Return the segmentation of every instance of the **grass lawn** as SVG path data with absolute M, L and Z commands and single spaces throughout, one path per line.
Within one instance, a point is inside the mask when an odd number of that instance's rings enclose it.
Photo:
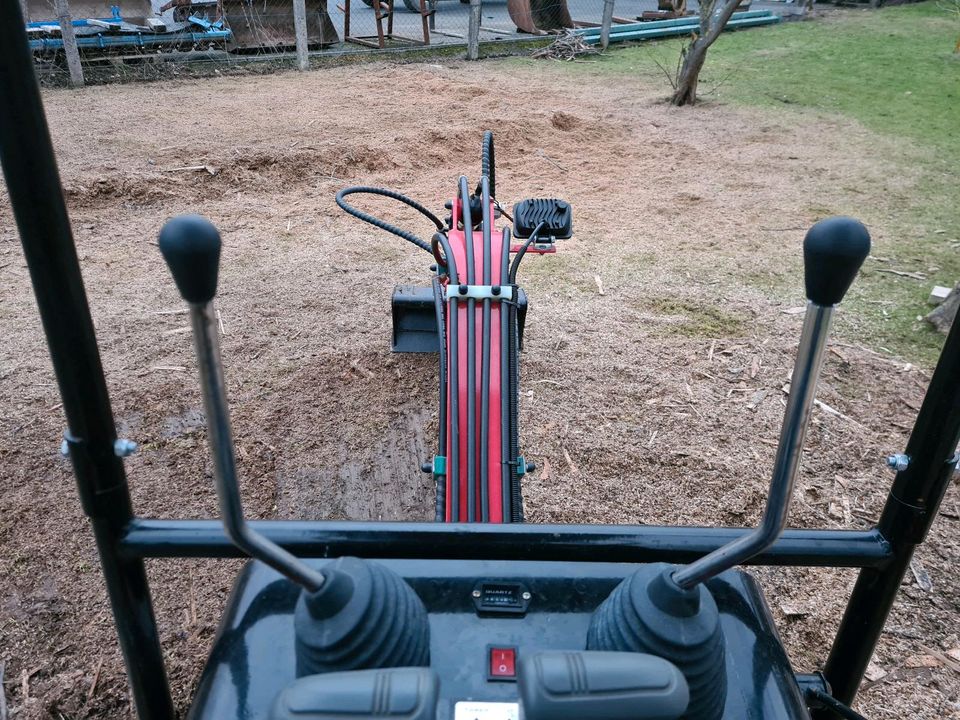
M 896 237 L 882 248 L 885 261 L 870 261 L 848 304 L 856 316 L 858 331 L 872 346 L 887 349 L 910 360 L 929 362 L 935 358 L 943 339 L 916 319 L 930 310 L 925 302 L 934 283 L 950 286 L 960 280 L 960 54 L 952 53 L 960 31 L 960 20 L 935 1 L 889 8 L 836 11 L 810 22 L 792 22 L 769 28 L 724 34 L 711 49 L 701 79 L 702 100 L 773 108 L 798 114 L 797 122 L 812 122 L 818 113 L 843 115 L 894 141 L 895 157 L 884 158 L 920 174 L 910 197 L 875 197 L 881 189 L 861 188 L 864 195 Z M 674 40 L 616 48 L 602 59 L 604 71 L 646 76 L 669 87 L 660 66 L 675 67 L 680 41 Z M 839 196 L 836 207 L 810 209 L 824 215 L 842 212 L 870 219 L 872 213 Z M 923 273 L 924 281 L 875 271 L 880 268 Z

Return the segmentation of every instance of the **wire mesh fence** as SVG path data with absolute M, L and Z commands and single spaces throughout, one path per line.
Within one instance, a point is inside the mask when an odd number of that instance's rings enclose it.
M 85 82 L 91 83 L 212 74 L 257 74 L 295 64 L 297 40 L 294 12 L 297 0 L 21 0 L 40 80 L 48 85 L 69 83 L 68 61 L 74 42 Z M 550 40 L 550 35 L 565 28 L 600 25 L 606 0 L 472 0 L 418 0 L 302 0 L 306 18 L 305 35 L 311 58 L 349 56 L 369 52 L 388 52 L 426 48 L 460 54 L 472 39 L 483 47 L 493 43 Z M 634 19 L 645 10 L 656 9 L 658 0 L 615 0 L 618 20 Z

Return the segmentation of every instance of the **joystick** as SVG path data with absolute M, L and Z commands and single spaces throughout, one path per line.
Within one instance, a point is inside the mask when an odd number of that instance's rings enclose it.
M 216 227 L 202 216 L 190 215 L 171 219 L 160 232 L 159 246 L 183 298 L 188 302 L 199 367 L 218 497 L 225 531 L 230 540 L 247 555 L 263 562 L 303 587 L 295 616 L 298 676 L 345 670 L 427 665 L 429 661 L 429 627 L 423 602 L 403 579 L 382 565 L 355 558 L 342 558 L 318 571 L 253 529 L 245 522 L 236 474 L 235 460 L 213 302 L 217 288 L 221 239 Z
M 820 221 L 810 228 L 804 240 L 804 273 L 808 302 L 767 502 L 760 527 L 684 567 L 661 564 L 646 565 L 621 583 L 593 614 L 588 635 L 588 650 L 644 652 L 664 658 L 675 664 L 685 676 L 689 687 L 690 701 L 685 717 L 689 720 L 717 720 L 723 716 L 726 688 L 724 642 L 717 605 L 705 584 L 710 579 L 766 550 L 778 539 L 785 525 L 834 309 L 849 288 L 871 247 L 867 229 L 853 218 L 835 217 Z

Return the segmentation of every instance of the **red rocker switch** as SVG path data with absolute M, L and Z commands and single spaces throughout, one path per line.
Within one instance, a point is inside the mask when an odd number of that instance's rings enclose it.
M 489 679 L 510 680 L 516 680 L 516 648 L 512 647 L 491 647 L 489 650 Z

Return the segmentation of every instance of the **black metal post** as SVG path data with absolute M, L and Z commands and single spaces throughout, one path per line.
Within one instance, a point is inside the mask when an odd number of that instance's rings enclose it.
M 114 454 L 115 428 L 100 359 L 35 72 L 19 2 L 0 2 L 0 158 L 48 343 L 68 425 L 67 438 L 81 501 L 92 525 L 132 689 L 141 719 L 164 720 L 174 715 L 142 559 L 120 555 L 117 542 L 133 514 L 122 461 Z
M 893 556 L 887 565 L 862 570 L 853 591 L 825 667 L 824 673 L 835 698 L 848 705 L 854 698 L 917 545 L 921 544 L 938 513 L 939 506 L 954 473 L 957 462 L 956 451 L 960 436 L 960 322 L 954 324 L 947 339 L 920 410 L 905 452 L 910 464 L 897 475 L 877 527 L 891 545 Z M 826 718 L 834 717 L 827 710 L 817 717 Z

